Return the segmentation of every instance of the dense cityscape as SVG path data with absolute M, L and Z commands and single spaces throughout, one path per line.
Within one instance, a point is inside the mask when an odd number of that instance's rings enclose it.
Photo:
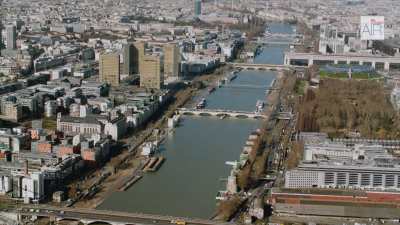
M 0 0 L 0 224 L 89 224 L 93 225 L 158 224 L 194 225 L 279 224 L 400 224 L 400 25 L 400 1 L 388 0 L 162 0 Z

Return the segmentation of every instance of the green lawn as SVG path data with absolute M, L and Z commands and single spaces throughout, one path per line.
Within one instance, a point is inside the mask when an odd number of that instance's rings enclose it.
M 306 85 L 306 81 L 302 80 L 296 80 L 295 89 L 296 94 L 301 95 L 305 94 L 304 93 L 304 89 Z
M 0 210 L 6 209 L 10 209 L 15 207 L 15 203 L 14 202 L 10 202 L 10 200 L 5 200 L 1 199 L 0 202 Z
M 332 78 L 343 79 L 347 79 L 348 77 L 348 73 L 333 73 L 324 71 L 320 71 L 320 78 Z M 374 79 L 379 78 L 379 75 L 377 74 L 371 74 L 364 72 L 360 72 L 358 73 L 352 73 L 352 79 Z
M 346 73 L 331 73 L 324 71 L 320 71 L 320 77 L 323 78 L 348 78 L 348 74 Z
M 377 77 L 374 75 L 369 76 L 371 75 L 367 73 L 353 73 L 352 76 L 352 78 L 357 79 L 370 79 L 374 77 Z
M 55 117 L 51 117 L 49 118 L 45 117 L 44 119 L 43 117 L 42 125 L 44 129 L 55 130 L 57 126 L 56 118 Z

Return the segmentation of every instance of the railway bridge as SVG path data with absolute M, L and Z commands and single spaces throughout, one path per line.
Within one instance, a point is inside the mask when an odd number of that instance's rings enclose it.
M 400 57 L 396 56 L 371 55 L 349 54 L 325 54 L 307 53 L 303 53 L 288 51 L 290 52 L 285 52 L 284 65 L 291 66 L 294 61 L 302 61 L 309 66 L 310 66 L 316 63 L 318 64 L 321 63 L 341 64 L 342 63 L 347 64 L 351 64 L 355 63 L 361 65 L 369 65 L 373 68 L 376 69 L 379 64 L 385 71 L 389 71 L 393 67 L 400 67 Z

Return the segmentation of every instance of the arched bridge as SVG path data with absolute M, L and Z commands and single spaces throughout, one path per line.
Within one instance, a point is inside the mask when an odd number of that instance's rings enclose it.
M 180 114 L 192 115 L 205 116 L 226 116 L 238 118 L 246 118 L 259 119 L 263 119 L 267 118 L 265 114 L 260 113 L 243 111 L 226 110 L 218 109 L 205 109 L 185 108 L 178 108 L 177 111 Z
M 268 64 L 261 64 L 243 63 L 229 63 L 227 64 L 233 67 L 247 70 L 279 70 L 277 71 L 285 70 L 289 70 L 298 68 L 300 66 L 286 65 Z
M 259 89 L 272 91 L 275 90 L 280 90 L 280 88 L 276 88 L 268 86 L 263 85 L 259 85 L 243 84 L 222 84 L 221 87 L 228 88 L 235 88 L 252 89 Z
M 259 40 L 251 41 L 252 43 L 268 45 L 292 45 L 297 46 L 301 45 L 301 43 L 292 41 L 293 40 L 283 40 L 281 41 L 277 40 L 265 39 L 261 39 Z
M 146 224 L 150 225 L 155 224 L 170 224 L 175 222 L 173 221 L 182 221 L 187 224 L 200 225 L 236 225 L 233 223 L 223 222 L 211 220 L 168 216 L 156 215 L 137 213 L 133 213 L 110 211 L 89 209 L 73 208 L 64 208 L 49 206 L 36 206 L 28 207 L 29 206 L 20 208 L 15 211 L 19 218 L 32 216 L 41 217 L 46 217 L 58 220 L 72 220 L 79 221 L 85 224 L 98 223 L 107 223 L 113 225 L 142 224 Z

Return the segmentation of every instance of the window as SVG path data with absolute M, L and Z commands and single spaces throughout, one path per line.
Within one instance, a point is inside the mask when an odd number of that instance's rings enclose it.
M 364 186 L 369 186 L 370 184 L 371 175 L 369 174 L 361 174 L 361 185 Z
M 358 182 L 359 176 L 359 174 L 357 173 L 350 173 L 349 176 L 349 185 L 359 185 L 359 180 Z
M 395 178 L 394 174 L 387 174 L 385 177 L 385 187 L 393 187 L 395 182 Z
M 38 185 L 39 187 L 38 182 L 37 180 L 34 180 L 34 191 L 33 189 L 34 198 L 38 198 Z
M 382 177 L 383 178 L 382 174 L 374 174 L 373 177 L 373 184 L 374 188 L 376 186 L 382 186 L 383 181 Z
M 347 173 L 338 173 L 337 176 L 337 180 L 336 178 L 337 182 L 337 185 L 346 185 L 347 183 Z
M 327 185 L 334 184 L 334 180 L 335 174 L 332 172 L 326 172 L 325 174 L 325 178 L 324 182 L 326 186 Z
M 397 175 L 397 187 L 400 188 L 400 175 Z

